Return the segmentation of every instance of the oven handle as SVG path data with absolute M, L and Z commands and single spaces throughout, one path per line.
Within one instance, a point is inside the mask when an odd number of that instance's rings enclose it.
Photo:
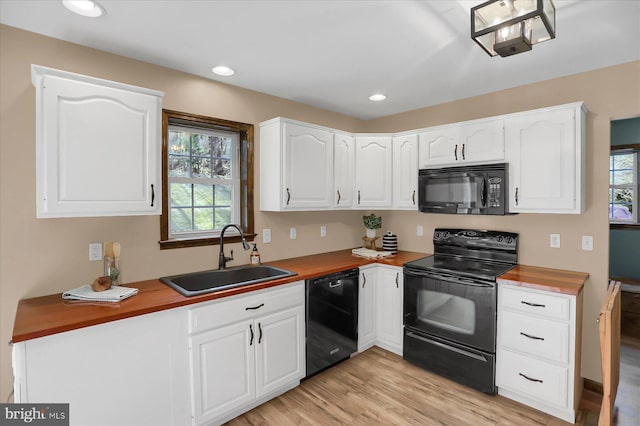
M 483 362 L 487 362 L 487 358 L 481 355 L 474 353 L 455 347 L 444 344 L 433 340 L 427 339 L 423 337 L 412 332 L 407 331 L 406 334 L 408 336 L 425 342 L 460 354 L 466 356 L 476 359 Z
M 432 278 L 437 279 L 454 282 L 463 285 L 471 286 L 475 287 L 492 288 L 495 286 L 493 284 L 473 282 L 462 278 L 441 275 L 429 272 L 421 272 L 412 270 L 411 272 L 405 272 L 405 274 L 420 277 Z

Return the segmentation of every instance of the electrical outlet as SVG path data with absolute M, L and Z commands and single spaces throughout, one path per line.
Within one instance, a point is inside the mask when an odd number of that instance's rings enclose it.
M 555 248 L 560 248 L 560 234 L 550 234 L 550 247 Z
M 320 228 L 320 236 L 322 237 L 326 237 L 327 233 L 325 224 L 324 226 L 323 224 Z
M 292 227 L 291 229 L 290 227 L 290 239 L 294 240 L 295 239 L 297 238 L 297 232 L 296 228 Z
M 89 243 L 89 261 L 98 261 L 102 260 L 103 256 L 103 244 L 101 243 Z
M 271 243 L 271 229 L 263 229 L 262 233 L 263 235 L 263 244 L 266 244 Z
M 593 236 L 582 236 L 582 250 L 588 251 L 592 251 L 593 249 Z
M 417 227 L 417 231 L 416 235 L 419 236 L 423 236 L 424 234 L 424 229 L 422 225 L 418 225 Z

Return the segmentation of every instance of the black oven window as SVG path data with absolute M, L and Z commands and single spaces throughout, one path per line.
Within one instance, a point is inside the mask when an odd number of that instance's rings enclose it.
M 428 290 L 419 290 L 417 304 L 417 319 L 438 328 L 445 330 L 468 335 L 473 335 L 475 331 L 476 308 L 473 300 L 450 294 Z

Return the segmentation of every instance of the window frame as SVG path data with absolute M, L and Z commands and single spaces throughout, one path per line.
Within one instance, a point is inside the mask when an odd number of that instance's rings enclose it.
M 238 195 L 239 201 L 239 224 L 248 241 L 253 241 L 256 235 L 254 231 L 254 204 L 253 200 L 254 170 L 254 126 L 250 124 L 171 110 L 162 109 L 162 213 L 160 217 L 160 249 L 167 249 L 213 245 L 219 245 L 219 237 L 216 233 L 205 235 L 187 235 L 171 238 L 169 227 L 169 211 L 170 207 L 168 165 L 168 153 L 169 125 L 175 126 L 235 133 L 238 135 L 238 145 L 237 149 L 240 154 L 239 163 L 240 190 Z M 224 240 L 230 242 L 237 242 L 241 241 L 240 235 L 229 233 Z
M 640 144 L 631 144 L 627 145 L 610 146 L 610 157 L 617 154 L 626 154 L 635 153 L 634 175 L 635 177 L 635 185 L 631 185 L 634 192 L 633 209 L 634 219 L 629 221 L 619 220 L 613 220 L 609 218 L 610 229 L 633 229 L 640 230 L 640 212 L 638 211 L 640 208 Z M 611 183 L 611 171 L 609 171 L 609 188 L 615 188 Z M 610 211 L 611 199 L 608 197 L 607 210 Z

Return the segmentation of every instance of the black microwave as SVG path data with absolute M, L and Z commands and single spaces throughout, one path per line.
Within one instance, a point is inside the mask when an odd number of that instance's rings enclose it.
M 508 164 L 504 163 L 494 164 L 452 167 L 419 170 L 418 194 L 419 210 L 426 213 L 470 214 L 487 215 L 503 215 L 508 214 L 508 204 L 507 200 L 508 188 L 507 176 Z

